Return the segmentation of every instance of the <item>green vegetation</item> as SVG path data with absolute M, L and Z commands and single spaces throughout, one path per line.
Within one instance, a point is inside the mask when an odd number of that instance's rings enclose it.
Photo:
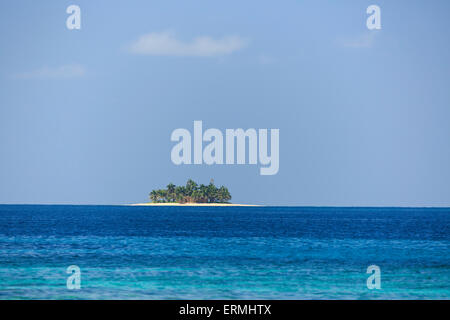
M 227 203 L 231 200 L 231 196 L 227 188 L 223 186 L 217 189 L 212 179 L 209 185 L 199 184 L 190 179 L 186 182 L 186 186 L 177 186 L 171 183 L 167 187 L 166 189 L 153 190 L 149 195 L 150 199 L 153 203 Z

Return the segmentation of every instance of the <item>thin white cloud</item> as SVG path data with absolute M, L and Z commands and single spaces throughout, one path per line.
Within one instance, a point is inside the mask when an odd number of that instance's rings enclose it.
M 75 64 L 67 65 L 57 67 L 49 67 L 45 66 L 45 67 L 28 72 L 19 73 L 14 76 L 15 78 L 24 79 L 52 79 L 71 78 L 84 76 L 86 74 L 86 70 L 83 66 Z
M 358 37 L 354 38 L 339 39 L 338 41 L 341 46 L 349 48 L 370 48 L 374 45 L 377 32 L 378 31 L 370 31 Z
M 230 54 L 243 48 L 247 43 L 240 36 L 228 36 L 216 39 L 206 36 L 195 37 L 191 42 L 184 42 L 176 38 L 174 34 L 170 32 L 160 32 L 162 33 L 153 32 L 142 36 L 136 41 L 130 45 L 129 50 L 131 53 L 145 55 L 176 56 L 197 56 L 206 57 L 224 55 Z

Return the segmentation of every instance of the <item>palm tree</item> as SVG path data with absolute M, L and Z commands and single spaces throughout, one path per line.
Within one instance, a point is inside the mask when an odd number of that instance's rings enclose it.
M 153 190 L 149 195 L 151 201 L 153 202 L 157 202 L 158 198 L 158 195 L 156 190 Z
M 198 188 L 197 182 L 196 184 L 192 179 L 189 179 L 186 184 L 186 195 L 188 196 L 192 196 L 193 192 Z
M 218 191 L 219 197 L 219 202 L 224 203 L 226 203 L 230 201 L 231 199 L 231 195 L 226 187 L 222 186 L 221 186 Z
M 217 191 L 218 191 L 216 187 L 213 183 L 214 182 L 210 182 L 210 183 L 207 187 L 207 191 L 206 189 L 207 194 L 207 198 L 209 203 L 215 203 L 217 199 Z
M 171 183 L 167 185 L 167 198 L 168 202 L 175 202 L 176 198 L 175 193 L 175 188 L 176 186 L 172 183 Z
M 175 198 L 177 202 L 181 203 L 185 203 L 186 201 L 186 188 L 183 186 L 177 186 L 175 189 Z
M 202 184 L 201 184 L 199 188 L 200 202 L 203 203 L 207 203 L 208 201 L 208 187 L 206 185 Z
M 158 202 L 168 202 L 167 195 L 167 190 L 166 190 L 160 189 L 162 190 L 157 190 L 158 196 Z

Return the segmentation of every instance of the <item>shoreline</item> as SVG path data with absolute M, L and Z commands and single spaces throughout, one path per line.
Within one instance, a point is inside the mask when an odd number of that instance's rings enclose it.
M 242 204 L 220 203 L 185 203 L 183 204 L 179 203 L 139 203 L 135 204 L 129 204 L 126 206 L 180 206 L 191 207 L 198 206 L 217 207 L 260 207 L 263 205 Z

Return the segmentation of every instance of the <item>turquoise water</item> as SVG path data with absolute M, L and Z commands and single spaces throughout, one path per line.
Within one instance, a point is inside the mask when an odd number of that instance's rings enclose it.
M 0 299 L 450 299 L 450 209 L 339 208 L 263 207 L 210 208 L 204 207 L 136 207 L 104 206 L 4 206 L 0 207 Z M 374 264 L 381 268 L 381 290 L 368 290 L 366 283 L 368 266 Z M 68 290 L 66 267 L 77 264 L 81 270 L 81 290 Z

